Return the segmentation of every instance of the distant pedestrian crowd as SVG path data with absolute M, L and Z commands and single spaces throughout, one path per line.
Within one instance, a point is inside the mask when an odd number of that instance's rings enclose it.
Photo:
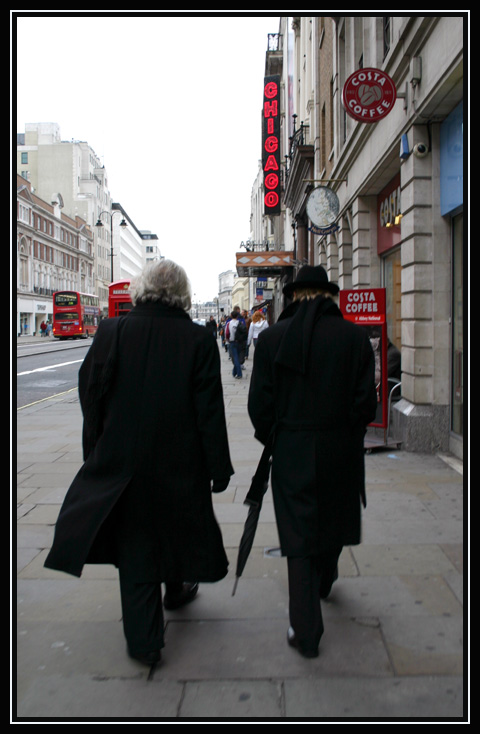
M 50 320 L 46 321 L 48 322 L 43 321 L 41 322 L 40 327 L 41 336 L 44 337 L 50 337 L 52 330 L 52 324 Z

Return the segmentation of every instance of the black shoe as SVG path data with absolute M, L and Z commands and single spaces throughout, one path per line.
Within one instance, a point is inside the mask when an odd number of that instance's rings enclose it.
M 192 601 L 195 597 L 198 591 L 198 583 L 191 583 L 185 582 L 179 593 L 169 593 L 167 589 L 164 600 L 164 607 L 168 610 L 173 610 L 181 607 Z
M 128 648 L 128 653 L 130 657 L 140 662 L 145 665 L 150 667 L 160 662 L 161 660 L 161 655 L 160 651 L 156 651 L 144 653 L 133 653 Z
M 318 657 L 319 653 L 318 648 L 314 650 L 310 650 L 302 649 L 298 644 L 295 633 L 292 627 L 289 627 L 287 631 L 287 641 L 290 646 L 294 648 L 304 657 L 309 658 L 313 658 Z
M 334 582 L 338 579 L 338 565 L 333 575 L 326 583 L 320 583 L 320 590 L 319 594 L 321 599 L 326 599 L 329 595 Z

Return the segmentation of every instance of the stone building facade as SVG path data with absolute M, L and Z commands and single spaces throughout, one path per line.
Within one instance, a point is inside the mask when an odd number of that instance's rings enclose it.
M 463 214 L 463 50 L 466 18 L 459 14 L 448 16 L 316 16 L 280 17 L 277 45 L 269 45 L 266 56 L 265 79 L 276 73 L 280 79 L 282 204 L 280 213 L 269 217 L 274 240 L 293 254 L 276 280 L 276 299 L 280 308 L 282 287 L 303 263 L 322 264 L 341 289 L 385 288 L 388 337 L 402 353 L 401 398 L 393 405 L 390 426 L 407 451 L 448 451 L 463 458 L 463 339 L 463 275 L 466 253 Z M 391 80 L 395 89 L 395 101 L 379 110 L 374 123 L 355 116 L 346 92 L 353 76 L 360 73 L 365 93 L 376 93 L 369 70 L 375 70 Z M 334 193 L 339 206 L 332 227 L 317 230 L 307 214 L 307 201 L 316 187 L 325 187 Z

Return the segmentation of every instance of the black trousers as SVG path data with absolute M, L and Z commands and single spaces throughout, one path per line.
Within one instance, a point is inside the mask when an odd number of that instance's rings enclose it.
M 158 651 L 164 647 L 164 625 L 162 591 L 161 582 L 149 582 L 137 583 L 119 572 L 124 634 L 131 654 L 144 654 Z M 175 584 L 168 583 L 168 593 L 180 592 L 183 583 Z
M 301 649 L 307 651 L 316 651 L 323 633 L 324 629 L 320 598 L 322 590 L 329 589 L 335 577 L 338 561 L 342 547 L 337 547 L 318 556 L 298 557 L 288 557 L 289 610 L 290 624 L 295 633 L 298 644 Z

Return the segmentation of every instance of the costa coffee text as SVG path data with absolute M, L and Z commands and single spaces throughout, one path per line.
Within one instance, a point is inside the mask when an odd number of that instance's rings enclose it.
M 339 296 L 339 304 L 344 318 L 353 322 L 366 325 L 382 324 L 385 320 L 385 288 L 372 289 L 363 289 L 341 290 Z
M 351 117 L 361 122 L 376 122 L 386 116 L 392 110 L 397 95 L 395 86 L 391 78 L 379 69 L 367 68 L 355 71 L 346 81 L 343 88 L 342 97 L 345 108 Z

